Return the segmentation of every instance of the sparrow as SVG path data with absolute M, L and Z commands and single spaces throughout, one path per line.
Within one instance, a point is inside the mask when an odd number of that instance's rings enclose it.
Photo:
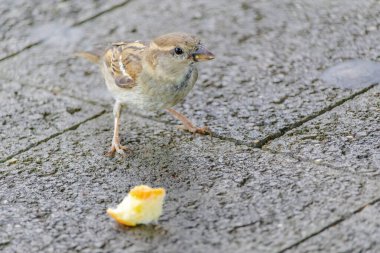
M 108 47 L 100 52 L 82 52 L 77 54 L 96 64 L 98 64 L 104 77 L 106 85 L 115 100 L 113 109 L 114 121 L 114 129 L 112 143 L 108 156 L 114 156 L 115 152 L 124 156 L 126 151 L 130 151 L 128 148 L 120 144 L 119 133 L 120 118 L 121 110 L 124 106 L 138 110 L 145 111 L 152 111 L 165 110 L 184 124 L 178 127 L 191 133 L 208 134 L 210 133 L 207 127 L 198 128 L 186 117 L 172 108 L 175 105 L 182 101 L 191 90 L 196 82 L 198 76 L 197 63 L 214 59 L 214 55 L 204 47 L 199 38 L 193 35 L 182 33 L 170 33 L 155 38 L 149 42 L 138 41 L 130 42 L 126 41 L 113 43 Z

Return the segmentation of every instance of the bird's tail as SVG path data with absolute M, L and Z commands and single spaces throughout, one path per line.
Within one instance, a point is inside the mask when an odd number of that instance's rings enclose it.
M 93 63 L 99 63 L 101 58 L 101 56 L 98 52 L 88 51 L 84 51 L 82 52 L 78 52 L 74 54 L 77 56 L 82 57 L 88 60 Z

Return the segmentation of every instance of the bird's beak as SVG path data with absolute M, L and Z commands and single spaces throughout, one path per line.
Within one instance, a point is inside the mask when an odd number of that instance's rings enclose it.
M 212 53 L 205 48 L 203 47 L 201 47 L 195 51 L 192 55 L 193 56 L 193 60 L 197 62 L 202 61 L 206 61 L 214 59 L 215 57 Z

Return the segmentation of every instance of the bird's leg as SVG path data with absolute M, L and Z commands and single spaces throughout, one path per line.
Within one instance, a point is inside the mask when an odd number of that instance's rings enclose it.
M 121 105 L 119 102 L 115 102 L 114 109 L 113 107 L 114 121 L 114 131 L 113 135 L 112 144 L 110 151 L 105 154 L 108 156 L 112 157 L 115 155 L 115 151 L 116 152 L 121 155 L 125 156 L 126 155 L 124 151 L 129 151 L 129 149 L 127 147 L 123 146 L 120 144 L 119 135 L 120 116 L 121 112 Z
M 167 109 L 167 110 L 172 116 L 181 121 L 183 125 L 178 126 L 178 128 L 183 130 L 188 131 L 192 133 L 197 133 L 206 135 L 211 133 L 211 132 L 208 127 L 203 127 L 201 128 L 194 126 L 192 122 L 186 117 L 180 113 L 175 110 L 171 108 Z

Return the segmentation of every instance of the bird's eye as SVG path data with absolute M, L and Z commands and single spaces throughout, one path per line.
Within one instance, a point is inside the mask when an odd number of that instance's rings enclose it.
M 181 48 L 177 47 L 174 49 L 175 54 L 179 55 L 183 54 L 183 50 Z

